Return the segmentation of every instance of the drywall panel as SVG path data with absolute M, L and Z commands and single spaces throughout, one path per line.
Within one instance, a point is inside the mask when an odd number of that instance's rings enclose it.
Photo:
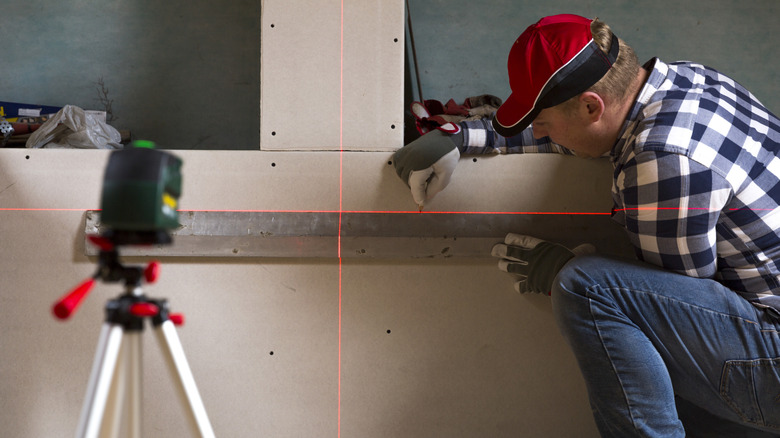
M 554 325 L 549 302 L 545 297 L 520 295 L 507 288 L 507 277 L 493 274 L 495 263 L 483 260 L 457 261 L 450 258 L 448 262 L 419 261 L 412 263 L 344 263 L 344 275 L 350 285 L 343 293 L 342 380 L 342 436 L 347 437 L 576 437 L 598 437 L 589 413 L 577 367 Z
M 176 257 L 164 259 L 159 282 L 143 287 L 148 296 L 167 298 L 173 310 L 188 318 L 178 332 L 217 436 L 395 437 L 400 436 L 504 437 L 597 436 L 580 374 L 553 323 L 548 298 L 514 294 L 511 278 L 497 269 L 491 258 L 447 258 L 442 256 L 421 259 Z M 121 292 L 119 285 L 99 284 L 69 322 L 54 321 L 49 311 L 56 298 L 94 272 L 96 260 L 83 255 L 85 210 L 97 208 L 107 151 L 0 149 L 0 421 L 5 435 L 17 437 L 68 436 L 75 430 L 102 319 L 105 301 Z M 282 210 L 407 211 L 415 207 L 406 187 L 396 176 L 385 153 L 306 153 L 239 151 L 182 151 L 184 183 L 181 208 L 193 210 Z M 528 155 L 462 161 L 449 188 L 429 204 L 429 215 L 439 211 L 609 210 L 610 163 L 555 156 Z M 144 420 L 147 436 L 181 436 L 186 425 L 153 335 L 144 334 Z M 560 236 L 583 236 L 581 229 L 560 230 Z M 550 195 L 555 188 L 567 189 L 567 196 Z M 127 263 L 142 263 L 148 259 L 133 256 Z
M 261 150 L 395 150 L 403 144 L 403 125 L 404 2 L 397 0 L 331 0 L 321 1 L 299 0 L 267 0 L 263 3 L 261 57 Z
M 369 258 L 490 257 L 490 248 L 510 232 L 533 235 L 576 247 L 585 240 L 598 243 L 601 250 L 613 253 L 633 254 L 627 242 L 611 221 L 609 196 L 597 203 L 593 202 L 592 193 L 607 193 L 610 187 L 604 160 L 586 161 L 572 157 L 548 157 L 542 156 L 468 158 L 463 160 L 456 174 L 464 176 L 454 180 L 451 188 L 430 203 L 428 211 L 388 210 L 382 201 L 375 203 L 374 208 L 366 209 L 372 202 L 366 198 L 385 191 L 363 191 L 368 181 L 403 188 L 389 164 L 380 172 L 375 169 L 378 154 L 346 153 L 340 156 L 347 174 L 341 176 L 341 181 L 316 187 L 326 193 L 341 190 L 343 200 L 354 209 L 257 210 L 185 210 L 180 213 L 181 227 L 172 231 L 175 244 L 127 248 L 124 254 L 160 257 L 322 257 Z M 518 188 L 509 192 L 511 196 L 495 193 L 483 196 L 460 198 L 465 190 L 479 190 L 485 184 Z M 85 218 L 85 234 L 99 234 L 102 228 L 99 212 L 89 211 Z M 461 188 L 458 179 L 471 180 L 472 175 L 479 175 L 475 188 Z M 271 167 L 284 166 L 287 156 L 276 154 L 278 159 Z M 88 244 L 86 255 L 98 255 L 98 248 Z M 515 175 L 517 162 L 523 163 L 523 175 Z M 327 199 L 319 192 L 311 198 Z M 489 169 L 497 167 L 503 169 L 493 174 Z M 459 207 L 455 210 L 441 210 L 442 207 Z M 325 166 L 316 170 L 327 175 Z M 593 178 L 601 172 L 602 178 Z

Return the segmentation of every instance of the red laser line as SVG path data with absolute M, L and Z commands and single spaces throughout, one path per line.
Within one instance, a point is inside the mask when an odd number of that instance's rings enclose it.
M 339 213 L 339 225 L 341 225 L 341 215 L 346 214 L 415 214 L 442 215 L 447 214 L 452 215 L 456 214 L 469 215 L 611 215 L 612 212 L 543 211 L 426 211 L 420 212 L 416 210 L 346 210 L 342 209 L 334 210 L 306 210 L 284 209 L 189 209 L 177 211 L 181 213 L 191 212 L 254 213 L 297 213 L 302 214 Z M 69 212 L 102 211 L 97 208 L 33 208 L 11 207 L 0 207 L 0 211 L 15 212 L 51 212 L 62 211 Z M 680 210 L 681 208 L 670 207 L 666 208 L 646 207 L 628 208 L 615 209 L 614 212 L 631 211 L 666 210 Z M 775 209 L 764 208 L 766 209 L 731 208 L 727 211 L 774 211 Z M 710 211 L 706 208 L 690 207 L 686 210 L 693 210 Z M 342 205 L 342 192 L 338 203 Z M 340 169 L 341 174 L 344 169 Z
M 343 203 L 343 158 L 344 154 L 343 145 L 343 102 L 344 88 L 343 84 L 344 74 L 344 0 L 341 0 L 340 19 L 340 59 L 339 124 L 339 204 L 338 237 L 337 241 L 338 249 L 338 347 L 337 408 L 337 437 L 341 438 L 341 408 L 342 362 L 342 279 L 341 232 Z
M 81 212 L 89 210 L 89 209 L 63 208 L 0 208 L 0 211 L 79 211 Z M 95 210 L 100 211 L 99 209 L 90 209 Z
M 426 211 L 420 212 L 416 210 L 307 210 L 282 209 L 189 209 L 185 210 L 177 210 L 181 213 L 193 212 L 212 213 L 287 213 L 310 214 L 339 214 L 339 225 L 341 225 L 341 216 L 344 214 L 413 214 L 417 215 L 422 214 L 435 215 L 452 214 L 475 215 L 609 215 L 612 213 L 606 212 L 545 212 L 523 211 L 505 212 L 507 211 Z M 92 208 L 0 208 L 0 211 L 36 212 L 57 211 L 75 211 L 79 212 L 90 211 L 100 211 L 100 209 Z
M 242 209 L 238 210 L 230 209 L 202 209 L 198 210 L 179 210 L 179 212 L 229 212 L 252 213 L 302 213 L 306 214 L 325 213 L 354 214 L 435 214 L 453 214 L 476 215 L 610 215 L 610 212 L 564 212 L 566 211 L 552 212 L 518 211 L 428 211 L 419 212 L 418 210 L 313 210 L 276 210 L 270 209 L 260 210 Z
M 420 212 L 416 210 L 308 210 L 282 209 L 188 209 L 186 210 L 177 210 L 181 213 L 191 212 L 254 213 L 293 213 L 306 214 L 329 213 L 338 213 L 340 223 L 342 214 L 415 214 L 442 215 L 446 214 L 479 215 L 611 215 L 611 212 L 544 211 L 426 211 Z M 69 212 L 102 211 L 97 208 L 32 208 L 10 207 L 0 207 L 0 211 L 13 212 L 53 212 L 60 211 Z M 627 208 L 615 209 L 614 212 L 629 211 L 668 210 L 678 210 L 682 208 L 661 208 L 651 207 L 641 208 Z M 729 208 L 728 211 L 774 211 L 774 209 Z M 690 207 L 686 210 L 695 210 L 710 211 L 706 208 Z M 338 203 L 342 204 L 342 192 Z

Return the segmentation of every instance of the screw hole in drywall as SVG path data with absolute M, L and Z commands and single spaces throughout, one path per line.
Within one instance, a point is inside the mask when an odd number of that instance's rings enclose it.
M 473 162 L 477 162 L 477 158 L 473 158 Z
M 394 42 L 398 42 L 398 38 L 394 38 Z
M 271 165 L 271 167 L 276 167 L 276 163 L 274 162 L 272 162 Z
M 387 162 L 388 165 L 392 165 L 393 163 L 391 160 Z
M 391 129 L 395 129 L 395 125 L 393 123 L 391 126 Z
M 273 356 L 274 355 L 274 351 L 271 351 L 270 350 L 269 355 Z
M 31 156 L 27 155 L 26 154 L 25 159 L 29 160 L 31 158 L 29 157 Z
M 391 330 L 389 328 L 387 331 L 387 334 L 391 334 Z
M 276 134 L 275 130 L 274 132 L 273 130 L 271 133 L 272 136 L 275 136 Z
M 270 27 L 273 28 L 275 27 L 275 24 L 271 24 Z

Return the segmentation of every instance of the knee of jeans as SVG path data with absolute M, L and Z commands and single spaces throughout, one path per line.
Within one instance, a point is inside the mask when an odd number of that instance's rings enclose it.
M 572 306 L 584 305 L 588 300 L 583 300 L 588 292 L 589 287 L 593 284 L 594 280 L 593 275 L 599 272 L 604 266 L 604 258 L 597 255 L 586 255 L 573 258 L 560 270 L 554 281 L 551 294 L 552 298 L 553 311 L 559 316 L 572 313 Z
M 571 293 L 583 293 L 586 288 L 593 284 L 594 280 L 594 276 L 598 276 L 605 264 L 606 260 L 603 256 L 595 255 L 583 255 L 572 259 L 560 270 L 555 279 L 553 285 L 553 292 L 562 289 Z

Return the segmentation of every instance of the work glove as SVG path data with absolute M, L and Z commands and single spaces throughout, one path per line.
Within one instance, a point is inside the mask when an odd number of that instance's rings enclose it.
M 514 275 L 519 279 L 514 284 L 515 290 L 521 293 L 535 293 L 550 294 L 554 280 L 558 273 L 569 260 L 576 256 L 595 252 L 595 248 L 589 244 L 581 245 L 571 250 L 559 244 L 549 242 L 533 237 L 510 233 L 506 236 L 503 244 L 497 244 L 492 248 L 491 255 L 500 258 L 498 265 L 500 270 Z
M 395 152 L 393 162 L 398 176 L 410 187 L 413 198 L 419 208 L 423 208 L 424 204 L 447 186 L 460 158 L 460 153 L 454 141 L 447 134 L 434 130 L 422 136 Z

